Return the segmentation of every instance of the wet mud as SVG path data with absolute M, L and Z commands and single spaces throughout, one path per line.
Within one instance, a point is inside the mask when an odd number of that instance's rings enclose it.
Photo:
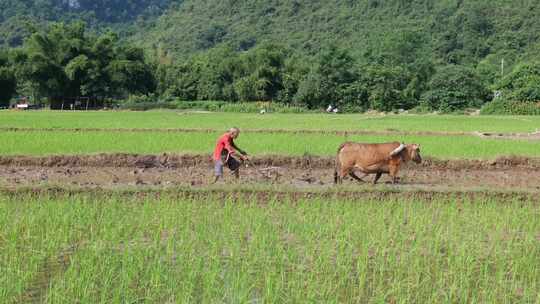
M 0 156 L 0 166 L 9 167 L 40 167 L 44 168 L 63 167 L 87 167 L 104 168 L 108 167 L 123 168 L 173 168 L 212 167 L 212 161 L 210 155 L 195 154 L 197 155 L 175 154 L 147 155 L 136 154 L 117 153 L 113 154 L 77 155 L 59 155 L 38 157 L 30 156 Z M 426 157 L 421 165 L 407 165 L 416 168 L 438 170 L 493 170 L 506 169 L 510 170 L 517 169 L 540 169 L 540 158 L 534 158 L 514 156 L 502 157 L 491 160 L 443 160 Z M 329 170 L 335 167 L 335 156 L 269 156 L 254 157 L 250 162 L 254 165 L 260 167 L 281 167 L 289 169 L 324 169 Z
M 140 159 L 128 157 L 111 161 L 116 166 L 105 166 L 107 162 L 100 163 L 93 157 L 82 162 L 78 157 L 71 160 L 57 160 L 43 159 L 42 162 L 30 159 L 14 162 L 4 162 L 0 167 L 0 187 L 12 189 L 24 187 L 47 187 L 52 186 L 114 189 L 135 188 L 173 188 L 184 187 L 203 188 L 212 186 L 213 172 L 211 161 L 201 158 L 176 158 L 172 161 L 161 162 L 159 157 L 145 158 Z M 387 175 L 383 176 L 379 186 L 370 185 L 374 176 L 364 177 L 365 183 L 359 183 L 350 179 L 344 182 L 345 186 L 361 187 L 370 189 L 382 186 L 400 190 L 418 190 L 435 191 L 492 189 L 497 190 L 507 190 L 540 191 L 540 173 L 536 163 L 529 160 L 511 159 L 503 159 L 492 162 L 455 162 L 451 161 L 427 162 L 420 166 L 408 165 L 399 172 L 402 181 L 397 185 L 388 184 L 390 179 Z M 247 186 L 270 185 L 306 189 L 313 188 L 326 189 L 334 187 L 334 164 L 328 159 L 318 158 L 313 160 L 279 159 L 261 159 L 254 161 L 252 165 L 242 167 L 240 180 L 236 181 L 227 170 L 221 183 L 226 184 Z

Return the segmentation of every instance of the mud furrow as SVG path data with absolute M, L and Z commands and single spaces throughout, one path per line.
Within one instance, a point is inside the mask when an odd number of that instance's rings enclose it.
M 46 168 L 57 167 L 89 167 L 102 168 L 106 167 L 133 168 L 177 168 L 203 166 L 208 167 L 212 166 L 211 155 L 197 154 L 192 155 L 184 154 L 172 154 L 150 155 L 119 153 L 112 154 L 76 155 L 30 156 L 0 156 L 0 166 L 13 167 L 42 167 Z M 540 158 L 510 156 L 501 157 L 491 160 L 446 160 L 431 158 L 426 158 L 421 165 L 410 165 L 417 169 L 434 170 L 494 170 L 519 168 L 524 169 L 540 169 Z M 335 157 L 331 156 L 275 156 L 270 155 L 254 157 L 251 162 L 256 166 L 273 167 L 284 167 L 292 169 L 329 169 L 334 168 Z
M 172 168 L 162 167 L 155 168 L 111 167 L 26 167 L 0 166 L 0 187 L 20 188 L 37 186 L 84 187 L 89 188 L 122 189 L 129 188 L 140 189 L 147 188 L 172 189 L 180 187 L 191 187 L 197 189 L 204 189 L 213 186 L 213 168 L 205 165 Z M 452 189 L 463 190 L 488 189 L 512 191 L 517 190 L 540 191 L 540 175 L 536 169 L 519 168 L 507 169 L 467 169 L 461 170 L 439 169 L 426 169 L 415 167 L 409 167 L 400 171 L 401 183 L 397 185 L 390 185 L 391 189 L 408 190 L 423 190 L 438 191 Z M 227 170 L 223 182 L 227 188 L 237 185 L 243 185 L 255 188 L 264 185 L 270 185 L 274 187 L 300 189 L 334 189 L 333 168 L 297 168 L 273 166 L 269 167 L 258 167 L 250 166 L 241 168 L 240 173 L 240 181 L 235 181 Z M 343 185 L 368 190 L 376 189 L 371 183 L 373 176 L 364 178 L 364 184 L 349 179 Z M 390 181 L 389 176 L 385 175 L 380 181 L 382 185 Z
M 289 134 L 320 134 L 346 136 L 349 135 L 423 135 L 427 136 L 431 135 L 436 136 L 440 135 L 451 136 L 476 135 L 476 132 L 457 132 L 435 131 L 411 131 L 389 130 L 333 130 L 311 129 L 246 129 L 242 128 L 242 133 L 257 133 L 274 134 L 278 133 Z M 146 132 L 157 133 L 161 132 L 170 133 L 217 133 L 226 131 L 222 129 L 204 128 L 28 128 L 2 127 L 0 131 L 13 132 L 129 132 Z

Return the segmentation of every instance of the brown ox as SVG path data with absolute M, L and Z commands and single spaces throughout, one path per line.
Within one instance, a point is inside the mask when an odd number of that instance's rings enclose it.
M 334 183 L 342 183 L 342 180 L 347 174 L 359 182 L 365 182 L 361 179 L 370 174 L 376 174 L 373 182 L 375 185 L 384 172 L 388 174 L 392 177 L 392 183 L 397 183 L 398 179 L 397 175 L 400 167 L 404 163 L 411 160 L 419 164 L 422 160 L 420 153 L 420 146 L 416 144 L 401 144 L 397 142 L 390 143 L 370 144 L 347 142 L 339 146 L 336 159 L 336 166 L 334 176 Z M 362 172 L 365 175 L 358 177 L 354 171 Z

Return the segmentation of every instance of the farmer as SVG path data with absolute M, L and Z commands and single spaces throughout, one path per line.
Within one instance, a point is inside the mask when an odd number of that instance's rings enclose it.
M 215 166 L 215 177 L 214 184 L 223 176 L 223 166 L 226 165 L 233 173 L 236 179 L 240 178 L 239 177 L 239 171 L 241 164 L 235 157 L 236 156 L 243 160 L 247 160 L 247 153 L 236 146 L 233 140 L 239 137 L 240 131 L 238 128 L 233 127 L 226 133 L 221 136 L 218 140 L 214 151 L 213 158 Z M 240 155 L 236 155 L 238 151 Z

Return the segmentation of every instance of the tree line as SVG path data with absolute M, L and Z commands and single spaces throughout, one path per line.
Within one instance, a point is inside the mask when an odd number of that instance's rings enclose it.
M 147 94 L 155 91 L 155 81 L 152 66 L 146 62 L 143 49 L 120 43 L 117 35 L 111 31 L 101 35 L 88 34 L 84 23 L 79 22 L 67 25 L 62 23 L 51 24 L 47 30 L 34 33 L 25 41 L 22 47 L 0 52 L 0 82 L 6 84 L 1 101 L 5 106 L 10 97 L 16 94 L 31 96 L 37 101 L 50 102 L 54 100 L 84 96 L 103 99 L 125 96 L 129 94 Z
M 453 112 L 480 108 L 497 97 L 508 102 L 537 103 L 540 99 L 536 94 L 540 88 L 538 63 L 533 62 L 517 65 L 512 72 L 503 77 L 484 74 L 479 70 L 465 65 L 453 64 L 440 65 L 428 60 L 416 51 L 407 51 L 414 42 L 405 39 L 392 48 L 363 60 L 352 57 L 349 50 L 333 46 L 323 47 L 320 52 L 312 56 L 303 55 L 281 45 L 267 43 L 240 53 L 229 47 L 219 47 L 183 61 L 157 65 L 157 95 L 187 100 L 270 101 L 313 109 L 323 108 L 330 104 L 346 111 L 362 112 L 367 110 L 390 111 L 405 110 Z
M 262 43 L 247 50 L 239 50 L 230 45 L 224 45 L 187 57 L 179 57 L 160 50 L 144 50 L 119 39 L 117 34 L 111 31 L 98 35 L 88 31 L 84 23 L 79 22 L 71 24 L 54 23 L 45 30 L 34 32 L 21 47 L 0 51 L 0 84 L 3 88 L 0 99 L 4 106 L 15 93 L 48 102 L 54 100 L 84 96 L 96 98 L 151 102 L 175 99 L 189 101 L 212 100 L 235 102 L 268 101 L 318 110 L 331 104 L 345 111 L 363 112 L 368 110 L 389 111 L 406 110 L 452 112 L 481 107 L 495 98 L 500 103 L 526 103 L 526 109 L 534 109 L 540 97 L 540 64 L 532 61 L 516 65 L 511 73 L 499 74 L 479 64 L 475 68 L 461 64 L 441 64 L 429 59 L 418 40 L 423 38 L 412 32 L 406 32 L 386 41 L 381 51 L 354 57 L 349 49 L 333 45 L 323 45 L 317 53 L 310 55 L 278 43 Z M 502 105 L 497 107 L 491 106 L 491 112 L 509 111 L 514 106 Z M 129 96 L 148 96 L 144 98 L 129 98 Z

